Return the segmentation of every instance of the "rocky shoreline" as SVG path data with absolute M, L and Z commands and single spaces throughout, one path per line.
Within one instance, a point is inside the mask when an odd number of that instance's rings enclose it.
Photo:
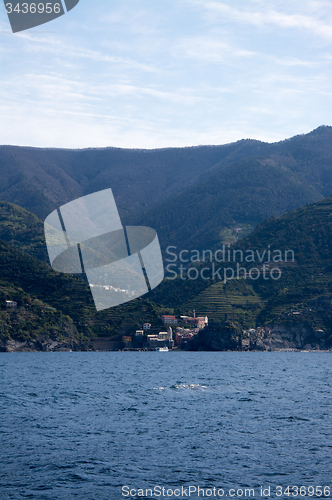
M 75 340 L 68 342 L 62 342 L 49 340 L 39 341 L 30 341 L 22 342 L 10 339 L 5 342 L 1 342 L 0 347 L 0 352 L 5 353 L 37 352 L 120 352 L 134 352 L 131 350 L 124 349 L 112 350 L 108 349 L 102 350 L 96 350 L 89 341 L 79 341 Z M 213 351 L 205 350 L 207 351 L 200 350 L 200 352 L 281 352 L 309 352 L 332 353 L 332 348 L 328 349 L 309 349 L 287 348 L 272 348 L 269 350 L 262 351 L 261 349 L 255 349 L 243 351 L 233 351 L 229 350 L 225 351 Z M 193 352 L 177 349 L 175 349 L 174 352 Z
M 69 342 L 64 342 L 49 340 L 31 340 L 22 342 L 15 340 L 9 339 L 10 340 L 0 342 L 0 352 L 4 352 L 8 353 L 12 352 L 61 352 L 84 351 L 94 350 L 89 347 L 89 341 L 81 341 L 73 340 Z

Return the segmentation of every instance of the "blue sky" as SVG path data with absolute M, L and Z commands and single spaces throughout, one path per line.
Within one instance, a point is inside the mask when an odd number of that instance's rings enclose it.
M 332 49 L 332 1 L 234 0 L 80 0 L 79 4 L 69 13 L 45 25 L 16 34 L 11 33 L 4 6 L 0 4 L 1 70 L 1 144 L 74 148 L 111 146 L 134 148 L 151 148 L 229 143 L 244 138 L 252 138 L 272 142 L 310 131 L 320 125 L 332 125 L 332 86 L 331 81 Z

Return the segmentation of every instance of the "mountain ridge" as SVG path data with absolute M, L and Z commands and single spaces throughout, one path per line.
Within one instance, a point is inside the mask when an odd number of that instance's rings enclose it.
M 202 247 L 207 244 L 212 246 L 228 239 L 234 228 L 245 225 L 243 235 L 248 234 L 258 223 L 271 216 L 276 216 L 303 205 L 323 198 L 332 192 L 332 127 L 322 126 L 309 133 L 271 144 L 249 139 L 219 146 L 196 146 L 184 148 L 165 148 L 150 150 L 111 148 L 71 150 L 34 148 L 7 146 L 0 146 L 0 174 L 3 182 L 0 188 L 0 198 L 26 208 L 42 218 L 61 205 L 86 194 L 111 187 L 124 225 L 149 225 L 157 230 L 164 250 L 167 245 L 176 244 L 183 248 Z M 231 240 L 235 242 L 236 238 L 232 233 Z

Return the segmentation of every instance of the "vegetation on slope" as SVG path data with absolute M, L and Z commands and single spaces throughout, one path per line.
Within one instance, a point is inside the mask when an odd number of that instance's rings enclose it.
M 157 325 L 162 311 L 189 313 L 193 308 L 215 320 L 222 320 L 226 312 L 245 326 L 278 322 L 304 322 L 316 328 L 331 332 L 332 323 L 331 298 L 332 257 L 330 248 L 331 234 L 331 197 L 277 217 L 272 215 L 330 193 L 331 181 L 332 127 L 321 127 L 312 133 L 272 145 L 248 141 L 223 147 L 189 148 L 148 152 L 139 151 L 97 150 L 101 163 L 90 172 L 87 165 L 95 158 L 93 150 L 78 152 L 38 150 L 39 159 L 36 164 L 33 148 L 20 148 L 20 157 L 12 162 L 22 162 L 29 149 L 27 173 L 31 190 L 42 161 L 48 165 L 40 175 L 38 182 L 45 182 L 45 191 L 55 205 L 105 186 L 110 181 L 121 187 L 123 207 L 128 203 L 128 218 L 138 208 L 136 222 L 155 227 L 164 243 L 199 248 L 220 248 L 220 232 L 229 236 L 232 224 L 255 224 L 265 217 L 271 216 L 246 238 L 236 244 L 235 249 L 263 250 L 269 247 L 281 250 L 290 249 L 294 251 L 296 262 L 289 265 L 279 264 L 282 274 L 280 279 L 233 280 L 223 284 L 221 280 L 165 280 L 162 285 L 142 299 L 97 314 L 88 287 L 81 277 L 61 275 L 50 270 L 44 241 L 42 221 L 16 205 L 6 202 L 0 203 L 0 237 L 11 245 L 1 244 L 0 269 L 4 296 L 9 298 L 22 290 L 27 299 L 37 299 L 72 319 L 78 335 L 89 337 L 122 334 L 141 325 L 142 321 L 149 321 Z M 149 198 L 148 203 L 155 204 L 167 177 L 178 169 L 179 157 L 185 164 L 178 177 L 170 176 L 171 186 L 165 188 L 167 201 L 158 208 L 142 217 L 139 212 L 145 204 L 139 193 L 138 200 L 128 202 L 127 195 L 134 197 L 134 186 L 146 196 L 148 188 L 153 190 L 153 201 Z M 118 167 L 112 169 L 109 162 L 112 155 L 127 162 L 126 173 L 132 172 L 133 160 L 139 156 L 141 167 L 129 179 L 127 188 L 122 192 L 125 180 Z M 16 189 L 19 193 L 22 179 L 10 170 L 1 187 L 9 199 Z M 179 179 L 184 180 L 192 166 L 193 161 L 194 181 L 184 181 L 182 194 L 174 196 Z M 160 165 L 167 166 L 159 185 L 155 183 Z M 157 159 L 160 152 L 164 157 L 154 170 L 151 164 L 151 158 Z M 65 159 L 62 171 L 56 164 L 60 158 Z M 147 172 L 146 168 L 151 168 L 151 182 L 147 183 Z M 20 253 L 17 248 L 40 260 L 36 260 Z M 32 197 L 38 205 L 38 189 Z M 230 264 L 215 263 L 222 269 Z M 46 163 L 52 155 L 52 167 Z M 243 264 L 248 270 L 253 264 Z M 14 148 L 10 149 L 11 154 L 15 157 Z M 200 172 L 199 163 L 205 164 Z M 150 185 L 143 188 L 143 181 Z M 55 177 L 58 183 L 52 184 Z
M 191 280 L 184 274 L 184 279 L 168 280 L 154 292 L 152 299 L 170 306 L 174 300 L 179 308 L 189 311 L 194 308 L 198 314 L 206 314 L 213 320 L 221 321 L 226 318 L 226 314 L 232 319 L 238 320 L 244 327 L 277 323 L 294 324 L 305 324 L 316 331 L 323 330 L 327 345 L 332 345 L 332 196 L 321 201 L 296 210 L 279 217 L 271 218 L 258 226 L 252 234 L 237 243 L 231 250 L 242 250 L 244 257 L 247 251 L 259 252 L 261 258 L 265 250 L 265 257 L 260 260 L 256 257 L 255 262 L 240 262 L 241 267 L 246 268 L 247 272 L 254 267 L 260 271 L 253 273 L 253 280 L 240 274 L 240 279 L 223 281 L 225 267 L 234 269 L 236 278 L 236 262 L 219 263 L 215 261 L 195 264 L 189 263 L 192 267 L 196 265 L 199 271 L 204 267 L 212 268 L 212 264 L 220 269 L 221 278 L 213 282 L 201 279 Z M 264 280 L 263 269 L 264 262 L 268 259 L 268 250 L 271 250 L 271 259 L 277 255 L 277 262 L 271 262 Z M 280 268 L 281 274 L 280 279 L 272 279 L 270 273 L 272 267 Z M 285 251 L 294 251 L 294 263 L 291 257 L 292 253 L 288 252 L 288 262 L 285 262 Z M 280 262 L 279 253 L 273 253 L 273 249 L 280 251 L 283 261 Z M 231 272 L 227 270 L 227 276 L 231 276 Z M 175 284 L 173 298 L 172 285 Z
M 161 314 L 173 313 L 173 309 L 160 306 L 141 298 L 119 306 L 98 312 L 95 308 L 89 286 L 81 277 L 54 272 L 46 265 L 34 258 L 19 251 L 15 247 L 4 242 L 0 241 L 0 305 L 5 310 L 1 313 L 0 322 L 1 340 L 8 339 L 8 334 L 13 333 L 12 338 L 31 340 L 35 339 L 33 332 L 42 330 L 46 333 L 67 336 L 68 324 L 72 322 L 72 332 L 78 340 L 86 340 L 91 337 L 110 337 L 134 332 L 136 328 L 141 328 L 143 322 L 149 322 L 161 327 Z M 5 307 L 5 300 L 17 301 L 18 305 L 17 318 L 14 312 L 10 313 Z M 36 313 L 40 308 L 44 310 L 40 314 Z M 29 308 L 31 304 L 36 305 L 34 309 Z M 22 307 L 29 312 L 21 311 Z M 49 307 L 56 309 L 53 312 Z M 65 316 L 67 321 L 62 322 Z
M 157 231 L 164 248 L 171 244 L 181 248 L 210 248 L 221 242 L 222 237 L 221 230 L 226 227 L 233 227 L 247 225 L 253 227 L 258 223 L 271 216 L 278 215 L 321 198 L 319 191 L 301 180 L 282 164 L 273 163 L 262 158 L 252 158 L 242 160 L 223 169 L 203 180 L 200 184 L 188 189 L 184 195 L 179 195 L 165 202 L 145 216 L 145 224 L 154 227 Z
M 16 247 L 22 251 L 47 263 L 49 262 L 46 246 L 43 223 L 37 216 L 25 209 L 14 204 L 6 202 L 0 202 L 0 239 Z
M 332 127 L 320 127 L 310 133 L 273 144 L 268 144 L 257 141 L 245 140 L 222 146 L 205 146 L 189 148 L 172 148 L 156 150 L 126 150 L 115 148 L 76 150 L 67 150 L 24 148 L 6 146 L 0 147 L 1 198 L 27 208 L 43 218 L 60 205 L 86 194 L 110 187 L 113 191 L 123 223 L 130 225 L 137 224 L 149 225 L 157 230 L 164 248 L 172 244 L 187 248 L 202 248 L 225 241 L 234 226 L 245 226 L 249 230 L 268 217 L 276 216 L 303 205 L 323 198 L 332 192 Z

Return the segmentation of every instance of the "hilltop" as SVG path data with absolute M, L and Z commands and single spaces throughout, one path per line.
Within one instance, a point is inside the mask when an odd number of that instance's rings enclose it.
M 73 150 L 44 149 L 9 146 L 0 146 L 1 199 L 22 206 L 42 218 L 61 205 L 76 198 L 108 187 L 112 188 L 123 224 L 133 225 L 137 224 L 148 225 L 157 230 L 164 251 L 169 244 L 185 248 L 203 248 L 225 242 L 234 242 L 238 239 L 233 228 L 241 227 L 243 237 L 249 234 L 257 224 L 269 217 L 278 215 L 329 196 L 332 191 L 332 127 L 323 126 L 307 134 L 271 144 L 248 139 L 221 146 L 206 146 L 149 150 L 135 150 L 113 148 Z

